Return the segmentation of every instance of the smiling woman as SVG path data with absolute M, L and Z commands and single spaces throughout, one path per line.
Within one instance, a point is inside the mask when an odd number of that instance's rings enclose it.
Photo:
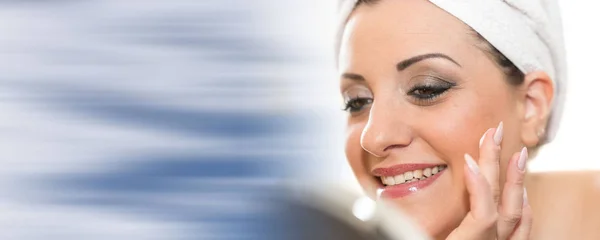
M 386 198 L 400 207 L 436 239 L 530 239 L 547 239 L 544 234 L 573 234 L 572 228 L 552 229 L 551 224 L 531 225 L 537 215 L 550 210 L 547 204 L 531 205 L 523 184 L 526 178 L 526 162 L 529 155 L 534 156 L 540 147 L 554 137 L 560 116 L 564 93 L 565 67 L 559 16 L 554 1 L 476 1 L 372 0 L 368 1 L 347 1 L 342 6 L 342 21 L 339 37 L 338 70 L 340 74 L 340 89 L 348 116 L 346 146 L 347 159 L 360 185 L 371 198 Z M 535 192 L 548 181 L 539 179 L 526 184 Z M 545 218 L 560 219 L 546 214 Z

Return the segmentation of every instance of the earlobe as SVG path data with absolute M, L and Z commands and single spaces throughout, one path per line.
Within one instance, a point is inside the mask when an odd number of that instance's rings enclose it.
M 521 137 L 524 144 L 529 147 L 535 146 L 541 143 L 545 136 L 545 129 L 551 110 L 552 102 L 554 95 L 554 84 L 548 75 L 545 72 L 537 71 L 526 75 L 523 83 L 524 99 L 524 117 L 522 123 Z
M 545 136 L 545 128 L 539 128 L 537 132 L 537 134 L 538 138 L 543 139 Z

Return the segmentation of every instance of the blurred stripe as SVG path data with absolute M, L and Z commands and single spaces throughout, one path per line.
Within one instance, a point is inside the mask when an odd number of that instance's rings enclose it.
M 287 101 L 290 84 L 282 67 L 310 63 L 312 56 L 294 53 L 281 44 L 281 35 L 272 28 L 273 1 L 244 1 L 236 0 L 214 1 L 131 1 L 111 0 L 79 1 L 0 1 L 0 119 L 0 159 L 4 167 L 0 171 L 0 211 L 1 239 L 260 239 L 269 217 L 266 213 L 269 195 L 279 182 L 287 177 L 292 163 L 310 159 L 308 153 L 313 143 L 307 142 L 308 126 L 319 117 L 282 104 Z

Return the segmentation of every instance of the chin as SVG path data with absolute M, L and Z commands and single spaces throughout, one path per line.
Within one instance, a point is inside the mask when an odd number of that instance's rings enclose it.
M 461 206 L 450 207 L 450 203 L 434 208 L 426 208 L 410 209 L 400 204 L 396 203 L 395 205 L 399 207 L 406 214 L 413 220 L 416 225 L 420 226 L 422 231 L 426 233 L 434 239 L 445 239 L 455 228 L 459 226 L 462 220 L 466 215 L 468 211 L 463 210 Z
M 390 202 L 411 218 L 421 229 L 435 239 L 445 239 L 461 222 L 468 212 L 468 197 L 466 189 L 462 181 L 456 182 L 455 179 L 462 180 L 458 177 L 452 175 L 452 169 L 448 169 L 436 179 L 427 185 L 409 194 L 403 195 L 392 195 L 392 197 L 383 197 L 384 200 Z

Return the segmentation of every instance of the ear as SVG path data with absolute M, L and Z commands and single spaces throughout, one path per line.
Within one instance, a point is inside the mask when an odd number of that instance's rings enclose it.
M 524 115 L 522 119 L 521 136 L 522 142 L 528 147 L 533 147 L 541 143 L 545 136 L 546 125 L 550 115 L 552 103 L 554 96 L 554 86 L 552 81 L 546 73 L 541 71 L 536 71 L 525 75 L 524 83 L 521 87 L 524 106 Z

